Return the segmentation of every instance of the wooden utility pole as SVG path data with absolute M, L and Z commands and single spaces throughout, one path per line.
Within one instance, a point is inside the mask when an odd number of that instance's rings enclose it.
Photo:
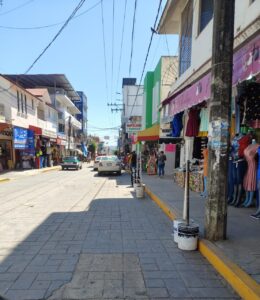
M 228 158 L 230 139 L 229 129 L 230 125 L 231 111 L 232 77 L 233 48 L 234 30 L 234 0 L 214 0 L 213 44 L 212 56 L 211 87 L 211 95 L 209 109 L 209 147 L 208 190 L 208 198 L 206 204 L 205 233 L 206 238 L 214 241 L 226 239 L 227 221 L 227 182 Z

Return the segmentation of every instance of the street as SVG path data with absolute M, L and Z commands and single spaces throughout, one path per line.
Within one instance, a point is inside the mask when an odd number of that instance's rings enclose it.
M 57 171 L 22 177 L 0 185 L 1 205 L 1 218 L 0 237 L 1 241 L 0 288 L 1 294 L 11 300 L 40 299 L 180 299 L 188 298 L 205 299 L 211 298 L 220 299 L 224 298 L 235 299 L 236 295 L 221 279 L 204 258 L 197 252 L 183 252 L 178 249 L 171 236 L 172 224 L 151 199 L 134 199 L 133 189 L 129 187 L 130 175 L 98 177 L 86 163 L 82 171 Z

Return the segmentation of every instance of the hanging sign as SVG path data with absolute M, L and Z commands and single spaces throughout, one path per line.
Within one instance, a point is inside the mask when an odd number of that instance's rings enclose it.
M 13 131 L 14 147 L 16 149 L 29 149 L 33 150 L 34 148 L 34 132 L 31 130 L 26 129 L 18 127 L 14 127 Z

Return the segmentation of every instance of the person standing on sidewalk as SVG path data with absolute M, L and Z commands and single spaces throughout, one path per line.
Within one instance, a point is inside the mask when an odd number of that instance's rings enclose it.
M 160 151 L 160 153 L 158 157 L 158 166 L 159 174 L 160 178 L 162 175 L 163 177 L 165 172 L 164 171 L 165 166 L 166 156 L 163 151 Z
M 128 163 L 130 163 L 131 179 L 131 184 L 133 187 L 134 179 L 136 176 L 137 159 L 137 156 L 135 151 L 133 151 L 131 155 L 130 162 Z

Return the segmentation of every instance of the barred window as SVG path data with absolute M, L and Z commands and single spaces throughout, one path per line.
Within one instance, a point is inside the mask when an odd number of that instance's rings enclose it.
M 212 18 L 213 16 L 213 11 L 214 1 L 212 0 L 201 0 L 200 5 L 200 12 L 199 29 L 199 33 L 205 28 Z
M 192 34 L 193 12 L 193 1 L 188 1 L 187 5 L 182 13 L 181 22 L 181 26 L 180 47 L 180 53 L 179 58 L 180 56 L 179 67 L 179 75 L 181 75 L 190 67 L 191 63 L 192 38 Z
M 20 111 L 20 96 L 18 90 L 17 92 L 17 109 L 19 113 Z
M 25 110 L 25 114 L 27 114 L 27 98 L 25 94 L 24 97 L 24 104 Z

